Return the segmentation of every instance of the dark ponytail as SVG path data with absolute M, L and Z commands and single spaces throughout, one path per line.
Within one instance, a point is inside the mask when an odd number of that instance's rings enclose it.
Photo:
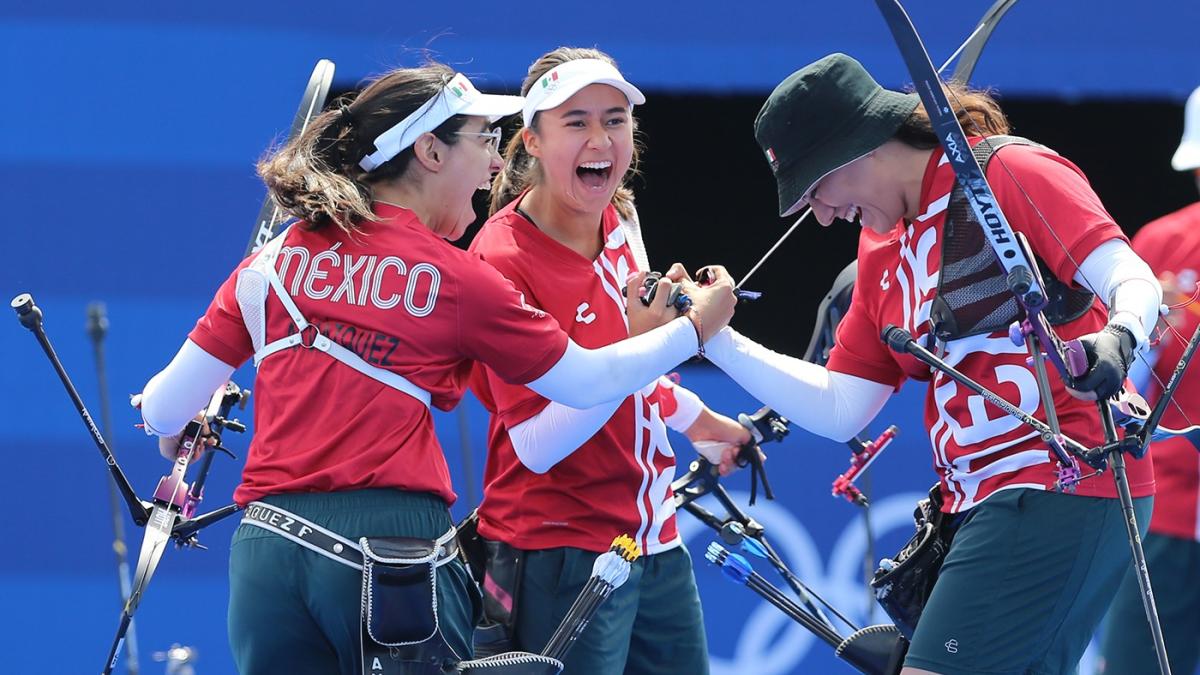
M 947 92 L 949 101 L 954 108 L 958 120 L 967 136 L 990 136 L 1007 134 L 1012 129 L 998 103 L 987 91 L 971 90 L 961 85 L 948 84 L 943 86 Z M 933 129 L 931 120 L 922 103 L 901 125 L 893 137 L 910 146 L 922 149 L 931 149 L 939 146 L 939 140 Z
M 373 185 L 397 179 L 405 174 L 414 156 L 412 148 L 408 148 L 370 172 L 363 170 L 358 163 L 374 150 L 375 139 L 438 94 L 455 73 L 443 64 L 431 63 L 423 67 L 393 70 L 373 81 L 358 95 L 345 97 L 314 119 L 304 133 L 258 163 L 257 169 L 275 202 L 287 213 L 304 221 L 312 230 L 334 225 L 349 233 L 355 231 L 360 223 L 376 219 L 371 209 Z M 445 143 L 452 145 L 458 140 L 453 132 L 460 130 L 467 118 L 456 115 L 431 132 Z

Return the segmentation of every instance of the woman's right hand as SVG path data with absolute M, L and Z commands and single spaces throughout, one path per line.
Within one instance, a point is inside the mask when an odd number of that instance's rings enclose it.
M 711 266 L 704 268 L 703 285 L 698 285 L 689 278 L 677 262 L 665 276 L 684 285 L 684 290 L 692 299 L 692 311 L 698 315 L 697 329 L 702 335 L 703 342 L 708 340 L 727 325 L 733 316 L 737 301 L 734 291 L 734 280 L 723 266 Z
M 641 301 L 643 285 L 647 276 L 648 272 L 639 272 L 628 277 L 626 292 L 626 309 L 630 336 L 636 336 L 668 323 L 681 315 L 674 307 L 667 304 L 670 293 L 671 280 L 665 275 L 658 282 L 651 305 L 647 306 Z

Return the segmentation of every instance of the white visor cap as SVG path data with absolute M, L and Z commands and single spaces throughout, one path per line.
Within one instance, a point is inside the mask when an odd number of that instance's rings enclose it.
M 1200 167 L 1200 88 L 1196 88 L 1189 97 L 1185 106 L 1185 113 L 1184 130 L 1182 140 L 1172 159 L 1172 167 L 1178 171 L 1189 171 Z
M 376 151 L 364 157 L 359 163 L 360 167 L 369 172 L 379 167 L 413 145 L 419 136 L 436 129 L 449 119 L 457 115 L 482 116 L 494 123 L 502 117 L 513 114 L 521 110 L 524 99 L 519 96 L 485 94 L 477 90 L 466 76 L 458 73 L 445 85 L 441 91 L 404 119 L 373 140 Z
M 631 105 L 639 105 L 645 103 L 645 97 L 642 92 L 628 82 L 612 64 L 598 59 L 577 59 L 561 64 L 549 71 L 538 80 L 526 95 L 523 110 L 523 123 L 528 128 L 536 112 L 556 108 L 584 87 L 593 84 L 606 84 L 619 90 L 624 94 Z

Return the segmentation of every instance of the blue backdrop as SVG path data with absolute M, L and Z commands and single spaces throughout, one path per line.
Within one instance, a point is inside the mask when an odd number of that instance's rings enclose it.
M 422 48 L 499 88 L 514 88 L 531 57 L 560 44 L 595 44 L 617 56 L 629 76 L 649 91 L 765 92 L 792 70 L 832 50 L 849 51 L 864 61 L 885 85 L 901 86 L 906 76 L 871 2 L 642 3 L 635 17 L 616 7 L 556 6 L 518 14 L 495 5 L 462 4 L 451 14 L 443 5 L 368 1 L 341 8 L 318 2 L 94 3 L 48 0 L 0 7 L 0 76 L 8 89 L 0 125 L 0 193 L 3 197 L 5 265 L 0 266 L 0 291 L 33 292 L 46 313 L 46 327 L 94 414 L 98 393 L 83 322 L 86 303 L 106 300 L 112 324 L 108 347 L 117 452 L 134 485 L 145 497 L 166 467 L 121 402 L 169 359 L 221 280 L 237 262 L 262 196 L 252 162 L 288 123 L 311 66 L 319 57 L 335 60 L 341 87 L 391 66 L 417 63 Z M 0 429 L 6 479 L 0 494 L 0 537 L 6 544 L 0 563 L 0 637 L 6 673 L 90 672 L 99 666 L 118 619 L 105 468 L 33 338 L 11 319 L 0 331 L 5 423 Z M 1200 80 L 1200 47 L 1192 34 L 1200 21 L 1200 6 L 1193 2 L 1027 1 L 1013 9 L 978 70 L 978 79 L 1014 94 L 1181 98 Z M 831 479 L 846 468 L 845 448 L 798 431 L 770 452 L 768 465 L 780 500 L 753 509 L 796 572 L 860 622 L 872 611 L 861 581 L 866 540 L 859 509 L 827 496 Z M 210 551 L 169 551 L 137 616 L 144 671 L 153 672 L 148 654 L 178 641 L 200 649 L 202 673 L 232 673 L 224 632 L 229 521 L 203 534 Z M 827 649 L 748 593 L 727 583 L 701 561 L 709 533 L 682 515 L 706 606 L 714 673 L 842 672 Z M 912 505 L 933 480 L 917 390 L 905 390 L 882 413 L 879 425 L 899 423 L 902 436 L 877 464 L 874 513 L 880 553 L 892 553 L 910 532 Z M 989 2 L 908 3 L 934 57 L 949 55 Z M 465 422 L 475 472 L 464 475 L 458 417 L 440 414 L 438 421 L 461 495 L 477 494 L 485 425 L 479 405 L 470 401 Z M 751 411 L 759 406 L 715 370 L 688 368 L 683 380 L 722 412 Z M 240 463 L 218 458 L 205 506 L 217 506 L 232 493 Z M 141 531 L 131 530 L 130 558 L 135 560 Z M 692 457 L 685 441 L 677 436 L 682 463 Z M 252 373 L 241 372 L 237 381 L 252 387 Z M 244 452 L 246 440 L 233 438 L 230 446 Z M 728 482 L 741 491 L 746 476 Z M 830 279 L 799 280 L 824 286 Z
M 562 44 L 597 45 L 615 55 L 632 81 L 649 90 L 766 92 L 797 67 L 836 50 L 857 56 L 885 86 L 899 87 L 909 81 L 887 29 L 870 0 L 729 3 L 710 0 L 641 3 L 633 16 L 618 8 L 563 5 L 521 13 L 500 5 L 465 3 L 451 13 L 442 4 L 364 0 L 335 9 L 326 2 L 296 2 L 88 3 L 77 0 L 7 3 L 0 11 L 0 71 L 8 88 L 1 159 L 57 164 L 177 165 L 184 162 L 201 171 L 245 166 L 290 118 L 301 76 L 321 57 L 338 63 L 338 81 L 348 85 L 390 66 L 417 62 L 422 48 L 491 84 L 515 85 L 534 56 Z M 1200 44 L 1193 37 L 1200 20 L 1200 4 L 1183 0 L 1133 3 L 1114 0 L 1022 0 L 1009 12 L 982 59 L 975 79 L 1012 95 L 1185 97 L 1200 79 Z M 910 12 L 938 64 L 963 41 L 992 0 L 962 2 L 908 2 Z

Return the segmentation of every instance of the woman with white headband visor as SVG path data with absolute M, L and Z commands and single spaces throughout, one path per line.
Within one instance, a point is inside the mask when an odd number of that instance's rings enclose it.
M 630 534 L 646 554 L 634 564 L 630 579 L 605 602 L 565 660 L 567 672 L 600 674 L 708 672 L 704 624 L 690 557 L 679 536 L 671 490 L 676 461 L 665 427 L 669 426 L 704 444 L 708 458 L 728 473 L 738 444 L 749 441 L 749 432 L 734 420 L 709 410 L 697 396 L 663 377 L 624 398 L 580 411 L 555 402 L 531 387 L 516 384 L 491 365 L 479 363 L 471 387 L 492 414 L 483 501 L 478 511 L 480 535 L 493 543 L 485 594 L 492 595 L 503 571 L 517 568 L 511 586 L 497 596 L 515 598 L 510 611 L 493 611 L 503 603 L 484 602 L 489 618 L 506 625 L 518 648 L 537 651 L 548 640 L 588 578 L 594 561 L 618 534 Z M 645 101 L 641 91 L 625 80 L 609 56 L 598 50 L 560 47 L 534 61 L 523 85 L 523 128 L 507 147 L 505 169 L 493 187 L 492 214 L 470 247 L 507 276 L 530 303 L 548 312 L 577 343 L 594 348 L 613 344 L 654 327 L 629 309 L 641 304 L 635 295 L 618 292 L 628 273 L 649 270 L 628 180 L 637 158 L 632 107 Z
M 528 305 L 511 283 L 477 256 L 453 246 L 475 217 L 470 199 L 504 164 L 497 153 L 499 117 L 519 111 L 521 97 L 483 95 L 462 75 L 438 64 L 392 71 L 374 81 L 353 100 L 318 116 L 305 133 L 259 163 L 259 172 L 277 203 L 299 220 L 232 273 L 171 363 L 146 385 L 141 409 L 148 430 L 168 444 L 240 364 L 253 358 L 257 367 L 255 432 L 235 501 L 247 510 L 231 546 L 229 638 L 241 674 L 362 672 L 361 653 L 371 640 L 416 643 L 383 655 L 410 661 L 402 672 L 426 672 L 446 661 L 470 658 L 471 635 L 479 611 L 477 588 L 456 556 L 449 506 L 455 499 L 430 407 L 451 410 L 459 402 L 474 360 L 490 365 L 507 380 L 579 408 L 620 399 L 699 350 L 700 322 L 708 335 L 727 323 L 735 301 L 726 274 L 713 287 L 690 287 L 698 311 L 693 321 L 662 304 L 630 307 L 634 321 L 650 325 L 665 324 L 633 339 L 592 351 L 575 344 L 545 312 Z M 409 537 L 428 543 L 433 569 L 424 597 L 390 607 L 403 625 L 394 627 L 390 641 L 360 627 L 363 553 L 355 556 L 361 537 Z M 432 626 L 433 632 L 397 637 L 394 632 Z

